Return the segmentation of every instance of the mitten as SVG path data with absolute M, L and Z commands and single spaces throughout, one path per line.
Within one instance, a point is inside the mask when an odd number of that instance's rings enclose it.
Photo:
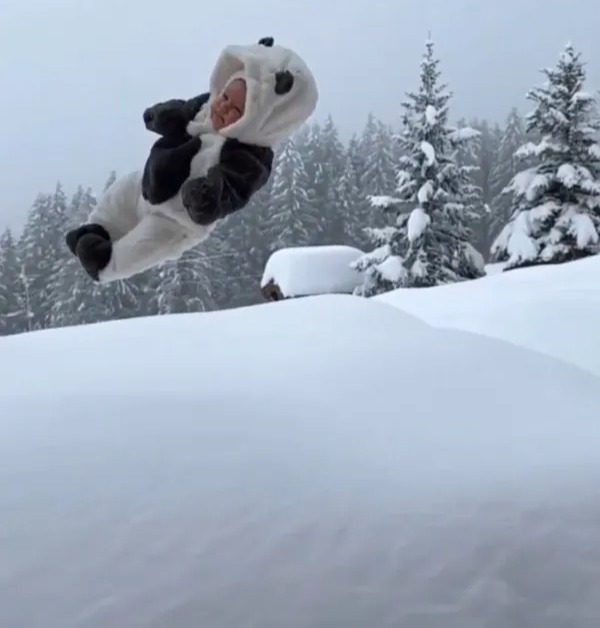
M 179 99 L 171 99 L 171 100 L 160 103 L 146 109 L 143 115 L 144 122 L 147 129 L 162 136 L 174 135 L 183 133 L 189 120 L 189 114 L 187 101 Z
M 221 212 L 220 203 L 223 183 L 220 177 L 216 176 L 210 174 L 205 177 L 200 177 L 188 180 L 182 187 L 181 191 L 182 201 L 192 221 L 197 224 L 205 226 L 210 225 L 220 218 Z

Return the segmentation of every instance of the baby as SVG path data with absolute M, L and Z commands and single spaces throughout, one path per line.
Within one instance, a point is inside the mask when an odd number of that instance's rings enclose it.
M 202 128 L 198 121 L 198 114 L 209 99 L 209 92 L 188 101 L 174 100 L 158 104 L 145 111 L 144 118 L 147 128 L 161 135 L 151 149 L 142 177 L 142 196 L 152 204 L 164 203 L 181 191 L 182 201 L 192 219 L 199 224 L 208 225 L 245 206 L 253 194 L 265 184 L 270 174 L 274 155 L 271 147 L 228 142 L 221 150 L 221 169 L 228 166 L 230 174 L 234 176 L 228 191 L 236 195 L 225 204 L 223 195 L 211 201 L 211 186 L 207 184 L 207 176 L 189 179 L 191 160 L 200 150 L 202 143 L 201 137 L 209 132 L 218 132 L 240 120 L 244 114 L 247 93 L 246 82 L 243 78 L 233 78 L 209 105 L 204 118 L 210 120 L 210 125 Z M 201 135 L 190 135 L 188 128 L 193 118 L 197 119 L 193 131 Z
M 302 59 L 289 49 L 274 45 L 272 39 L 264 39 L 257 44 L 227 47 L 221 54 L 211 76 L 209 93 L 187 100 L 174 99 L 151 107 L 143 113 L 146 127 L 161 136 L 152 147 L 143 171 L 133 172 L 115 181 L 107 190 L 85 224 L 66 235 L 67 244 L 92 279 L 101 283 L 128 278 L 165 261 L 179 258 L 184 252 L 201 242 L 212 232 L 218 221 L 245 206 L 255 192 L 267 182 L 273 163 L 273 145 L 297 131 L 314 111 L 319 96 L 314 77 Z

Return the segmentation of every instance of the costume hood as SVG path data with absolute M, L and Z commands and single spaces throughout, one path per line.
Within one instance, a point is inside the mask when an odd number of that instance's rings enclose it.
M 246 101 L 244 115 L 235 123 L 219 131 L 221 135 L 254 145 L 270 146 L 290 136 L 301 127 L 315 110 L 319 94 L 313 74 L 300 56 L 290 49 L 273 44 L 272 38 L 264 38 L 259 43 L 247 45 L 231 45 L 225 48 L 218 58 L 210 80 L 210 98 L 211 102 L 234 78 L 243 78 L 246 82 Z

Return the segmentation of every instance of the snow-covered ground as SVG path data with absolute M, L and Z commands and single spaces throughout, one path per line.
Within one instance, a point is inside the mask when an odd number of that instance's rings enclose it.
M 600 619 L 600 378 L 568 363 L 496 339 L 434 327 L 379 300 L 338 295 L 308 298 L 216 313 L 157 317 L 34 333 L 0 340 L 0 624 L 4 628 L 513 628 L 598 628 Z M 597 326 L 595 283 L 583 264 L 581 282 L 573 272 L 568 286 L 592 320 L 573 319 L 575 305 L 555 309 L 557 333 Z M 512 305 L 539 303 L 558 302 L 558 295 L 532 274 L 516 282 Z M 473 302 L 480 287 L 494 277 L 470 283 Z M 445 290 L 438 291 L 438 307 L 447 307 Z M 511 290 L 498 287 L 497 305 Z M 567 271 L 553 269 L 558 284 Z
M 422 319 L 432 325 L 459 329 L 482 334 L 512 342 L 569 361 L 600 376 L 600 255 L 567 264 L 535 267 L 505 272 L 501 272 L 501 265 L 491 265 L 486 268 L 488 276 L 478 280 L 430 289 L 401 289 L 374 298 L 378 301 L 393 305 Z

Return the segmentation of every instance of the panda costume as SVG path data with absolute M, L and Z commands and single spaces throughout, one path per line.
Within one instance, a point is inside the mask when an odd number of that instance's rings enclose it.
M 66 237 L 67 245 L 93 281 L 105 283 L 130 277 L 168 260 L 173 260 L 208 237 L 220 220 L 246 206 L 253 194 L 265 184 L 270 176 L 273 162 L 273 146 L 298 130 L 315 110 L 318 98 L 316 82 L 306 63 L 292 50 L 274 44 L 272 38 L 265 38 L 256 44 L 227 46 L 220 55 L 211 76 L 209 92 L 188 100 L 174 99 L 147 109 L 144 113 L 145 127 L 161 136 L 152 147 L 143 171 L 135 171 L 117 180 L 109 186 L 84 225 L 69 232 Z M 211 125 L 210 104 L 233 80 L 240 78 L 245 81 L 246 95 L 244 111 L 239 120 L 217 131 Z

